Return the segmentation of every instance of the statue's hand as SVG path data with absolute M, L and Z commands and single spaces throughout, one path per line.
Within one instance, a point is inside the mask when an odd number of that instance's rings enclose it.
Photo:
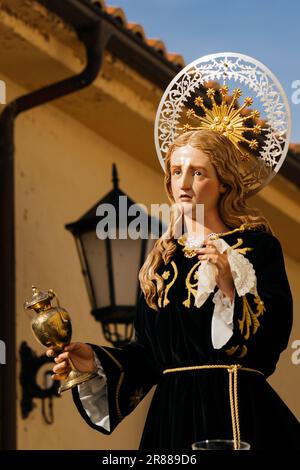
M 84 343 L 78 342 L 70 343 L 70 344 L 64 348 L 64 352 L 60 353 L 54 360 L 56 364 L 53 368 L 53 372 L 52 379 L 57 380 L 61 380 L 66 379 L 70 372 L 71 368 L 68 359 L 72 359 L 71 360 L 75 367 L 79 372 L 94 372 L 96 369 L 96 365 L 94 359 L 94 353 L 92 347 Z M 50 348 L 46 352 L 47 357 L 55 357 L 54 349 Z
M 229 297 L 233 301 L 235 290 L 235 286 L 229 262 L 228 261 L 227 251 L 220 253 L 214 245 L 212 241 L 208 240 L 205 247 L 196 250 L 199 254 L 198 258 L 201 260 L 206 260 L 211 263 L 215 265 L 217 269 L 216 276 L 216 283 L 219 288 L 223 293 L 224 295 Z

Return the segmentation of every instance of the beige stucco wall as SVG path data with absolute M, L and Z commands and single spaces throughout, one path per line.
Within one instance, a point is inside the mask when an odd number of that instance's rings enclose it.
M 30 320 L 22 307 L 24 299 L 30 296 L 32 283 L 43 289 L 53 288 L 60 296 L 61 303 L 72 315 L 74 331 L 73 339 L 106 345 L 101 333 L 100 325 L 93 320 L 73 238 L 64 228 L 65 223 L 75 220 L 111 189 L 111 169 L 113 161 L 117 164 L 120 180 L 120 187 L 134 200 L 147 204 L 166 201 L 162 183 L 162 174 L 152 170 L 59 110 L 54 105 L 47 105 L 24 114 L 17 119 L 15 136 L 16 150 L 15 158 L 16 254 L 17 282 L 16 288 L 17 326 L 17 347 L 24 339 L 39 355 L 44 351 L 34 339 L 30 330 Z M 42 420 L 40 400 L 36 400 L 37 407 L 25 421 L 20 417 L 20 388 L 18 388 L 17 418 L 18 449 L 137 449 L 152 392 L 118 427 L 111 436 L 105 436 L 89 428 L 76 411 L 69 392 L 54 401 L 54 425 L 48 426 Z M 300 404 L 298 399 L 300 388 L 299 367 L 291 363 L 292 350 L 290 346 L 283 355 L 276 372 L 270 381 L 291 409 L 300 417 Z M 299 318 L 300 304 L 300 266 L 292 259 L 286 257 L 286 265 L 295 303 L 295 323 L 290 341 L 300 338 L 300 322 Z M 7 84 L 7 102 L 25 91 L 1 75 Z
M 288 347 L 282 354 L 275 373 L 270 377 L 269 381 L 282 398 L 296 415 L 300 420 L 300 402 L 299 398 L 300 394 L 300 364 L 295 364 L 295 357 L 292 362 L 292 355 L 296 356 L 295 350 L 292 346 L 295 341 L 300 340 L 300 264 L 291 258 L 285 255 L 285 262 L 287 274 L 292 292 L 294 308 L 294 318 L 293 327 Z M 283 317 L 286 312 L 282 312 Z

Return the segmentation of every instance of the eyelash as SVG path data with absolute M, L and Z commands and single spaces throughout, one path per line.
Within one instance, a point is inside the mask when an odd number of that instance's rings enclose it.
M 198 176 L 203 175 L 203 174 L 201 171 L 197 170 L 193 173 L 197 173 L 197 172 L 201 174 L 199 175 Z M 174 175 L 179 171 L 181 170 L 174 170 L 172 174 Z

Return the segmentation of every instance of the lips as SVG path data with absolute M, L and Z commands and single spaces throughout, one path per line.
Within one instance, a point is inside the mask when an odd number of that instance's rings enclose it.
M 180 199 L 183 198 L 187 198 L 191 199 L 191 196 L 187 195 L 182 195 L 181 194 Z

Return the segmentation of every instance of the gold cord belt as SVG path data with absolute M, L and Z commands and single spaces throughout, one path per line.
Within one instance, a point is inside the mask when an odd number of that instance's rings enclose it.
M 238 370 L 253 372 L 264 375 L 261 371 L 254 369 L 243 367 L 237 363 L 232 365 L 207 365 L 193 366 L 173 368 L 164 370 L 163 374 L 193 370 L 210 369 L 227 369 L 229 376 L 229 394 L 231 414 L 232 426 L 233 433 L 234 449 L 236 450 L 240 448 L 240 429 L 239 422 L 238 399 L 238 393 L 237 384 Z

